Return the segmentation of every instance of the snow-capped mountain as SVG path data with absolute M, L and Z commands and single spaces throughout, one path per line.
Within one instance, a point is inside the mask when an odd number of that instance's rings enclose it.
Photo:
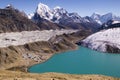
M 98 23 L 102 25 L 104 23 L 108 22 L 110 20 L 120 20 L 120 17 L 113 14 L 114 13 L 109 13 L 102 15 L 98 13 L 93 13 L 91 17 L 93 19 Z
M 95 22 L 101 25 L 104 23 L 105 23 L 110 20 L 120 20 L 120 17 L 115 15 L 111 13 L 109 13 L 102 15 L 98 13 L 93 13 L 91 17 L 88 19 L 89 18 L 87 17 L 82 17 L 76 13 L 70 13 L 65 9 L 61 7 L 57 6 L 55 8 L 51 9 L 46 5 L 42 3 L 39 3 L 37 7 L 36 12 L 40 17 L 41 18 L 51 21 L 57 23 L 62 23 L 63 24 L 65 22 L 69 22 L 67 23 L 71 22 L 78 23 L 92 22 L 90 21 Z M 28 17 L 31 18 L 31 15 Z M 90 20 L 89 21 L 90 18 L 92 19 Z
M 91 17 L 93 20 L 100 24 L 102 24 L 101 20 L 100 22 L 101 15 L 98 13 L 93 13 Z
M 120 28 L 113 28 L 111 29 L 103 30 L 94 34 L 90 35 L 90 36 L 83 40 L 82 45 L 83 45 L 94 50 L 105 52 L 107 52 L 120 53 Z
M 53 14 L 53 17 L 51 21 L 58 23 L 59 23 L 62 18 L 66 19 L 67 17 L 68 19 L 69 14 L 65 9 L 58 6 L 56 7 L 52 10 Z
M 13 5 L 12 4 L 8 4 L 5 8 L 6 9 L 15 9 Z
M 61 21 L 68 20 L 68 22 L 74 22 L 79 23 L 85 19 L 82 20 L 80 16 L 76 13 L 67 13 L 69 12 L 65 9 L 58 6 L 54 7 L 56 8 L 50 9 L 47 5 L 40 3 L 39 3 L 37 7 L 36 12 L 40 17 L 47 20 L 52 21 L 56 23 L 60 23 Z
M 100 25 L 91 18 L 89 17 L 82 17 L 77 13 L 73 12 L 75 13 L 70 13 L 65 9 L 61 7 L 58 6 L 52 9 L 50 9 L 47 5 L 40 3 L 39 3 L 37 7 L 36 11 L 34 15 L 30 15 L 28 16 L 30 20 L 31 19 L 35 22 L 40 23 L 41 19 L 44 19 L 49 21 L 53 23 L 56 23 L 60 25 L 66 26 L 73 29 L 84 29 L 82 28 L 88 29 L 92 29 L 92 31 L 98 28 Z
M 37 11 L 36 9 L 37 15 L 38 13 L 40 17 L 46 19 L 47 20 L 51 20 L 53 16 L 51 9 L 46 5 L 45 5 L 41 3 L 39 3 L 37 7 Z

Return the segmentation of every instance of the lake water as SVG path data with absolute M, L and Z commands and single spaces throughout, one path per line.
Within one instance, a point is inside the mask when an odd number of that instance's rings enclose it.
M 77 50 L 72 51 L 64 52 L 60 54 L 56 54 L 51 58 L 47 61 L 43 63 L 35 65 L 29 68 L 29 71 L 32 73 L 36 73 L 53 72 L 67 73 L 72 74 L 100 74 L 110 76 L 116 77 L 120 77 L 120 54 L 115 54 L 103 53 L 95 51 L 92 50 L 84 47 L 79 47 L 79 49 Z

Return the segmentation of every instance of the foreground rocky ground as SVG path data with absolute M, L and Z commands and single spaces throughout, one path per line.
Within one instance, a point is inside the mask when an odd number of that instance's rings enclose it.
M 116 78 L 115 78 L 104 76 L 100 75 L 102 76 L 98 75 L 74 75 L 68 74 L 54 73 L 50 73 L 36 74 L 26 73 L 14 71 L 9 71 L 3 70 L 5 71 L 0 71 L 0 80 L 120 80 L 120 79 Z

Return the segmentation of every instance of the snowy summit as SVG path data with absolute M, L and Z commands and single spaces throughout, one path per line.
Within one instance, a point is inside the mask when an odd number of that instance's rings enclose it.
M 52 19 L 52 15 L 53 15 L 51 10 L 50 9 L 47 5 L 40 3 L 39 3 L 37 8 L 37 12 L 40 16 L 40 17 L 48 20 Z

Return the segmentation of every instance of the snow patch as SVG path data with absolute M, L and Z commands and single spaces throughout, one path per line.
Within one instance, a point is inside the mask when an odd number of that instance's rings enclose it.
M 118 20 L 114 21 L 111 23 L 114 24 L 120 23 L 120 21 L 116 21 Z
M 33 14 L 28 14 L 28 19 L 33 19 L 31 18 L 35 15 Z

